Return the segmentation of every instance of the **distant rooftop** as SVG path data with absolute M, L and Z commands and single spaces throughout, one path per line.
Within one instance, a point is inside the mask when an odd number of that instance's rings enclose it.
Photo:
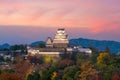
M 64 28 L 60 28 L 57 30 L 66 30 Z

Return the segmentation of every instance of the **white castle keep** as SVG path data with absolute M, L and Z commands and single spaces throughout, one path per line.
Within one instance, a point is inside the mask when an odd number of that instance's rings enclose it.
M 66 33 L 64 28 L 59 28 L 61 29 L 58 29 L 53 39 L 50 37 L 47 38 L 46 43 L 46 47 L 44 48 L 28 48 L 28 51 L 29 55 L 33 55 L 33 56 L 38 54 L 44 56 L 61 57 L 60 56 L 60 55 L 66 53 L 66 52 L 70 53 L 68 52 L 72 53 L 77 50 L 79 52 L 88 53 L 86 54 L 91 54 L 92 52 L 89 48 L 75 47 L 74 48 L 68 47 L 69 42 L 68 35 Z
M 58 29 L 54 37 L 54 39 L 53 39 L 50 37 L 47 38 L 46 43 L 46 47 L 44 48 L 28 48 L 28 51 L 29 55 L 36 55 L 38 54 L 44 56 L 48 55 L 46 56 L 58 57 L 61 55 L 59 54 L 64 54 L 66 50 L 68 47 L 69 42 L 68 35 L 66 33 L 64 28 L 59 28 L 61 29 Z
M 58 29 L 56 34 L 55 35 L 54 39 L 52 41 L 52 38 L 48 37 L 47 41 L 46 42 L 46 47 L 49 48 L 67 48 L 68 46 L 69 41 L 68 36 L 65 31 L 64 28 L 59 28 L 61 29 Z

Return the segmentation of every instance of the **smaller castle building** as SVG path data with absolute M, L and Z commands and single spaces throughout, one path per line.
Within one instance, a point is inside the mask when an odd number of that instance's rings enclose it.
M 53 39 L 52 41 L 51 37 L 48 37 L 46 41 L 46 47 L 49 48 L 53 48 Z

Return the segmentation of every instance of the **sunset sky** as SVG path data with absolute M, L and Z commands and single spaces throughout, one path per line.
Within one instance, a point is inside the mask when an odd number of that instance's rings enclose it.
M 44 40 L 49 36 L 53 36 L 55 33 L 57 28 L 64 27 L 66 30 L 70 38 L 78 38 L 80 37 L 93 39 L 104 40 L 112 40 L 119 41 L 120 43 L 120 0 L 0 0 L 0 44 L 5 43 L 15 44 L 20 43 L 28 43 L 40 40 Z

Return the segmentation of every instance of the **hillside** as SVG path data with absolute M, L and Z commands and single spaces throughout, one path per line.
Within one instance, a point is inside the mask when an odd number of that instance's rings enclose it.
M 38 46 L 40 43 L 45 44 L 45 42 L 43 41 L 38 41 L 31 43 L 30 46 Z
M 101 40 L 97 40 L 87 39 L 80 38 L 76 39 L 72 39 L 70 40 L 70 44 L 73 44 L 77 46 L 80 45 L 83 47 L 91 47 L 92 46 L 96 48 L 101 51 L 105 50 L 107 46 L 108 47 L 109 47 L 111 53 L 116 53 L 120 52 L 120 42 L 112 41 L 103 40 L 99 41 Z
M 74 45 L 79 46 L 79 45 L 83 47 L 91 47 L 92 46 L 96 48 L 100 51 L 103 51 L 107 48 L 105 47 L 109 47 L 111 53 L 116 53 L 120 52 L 120 42 L 113 41 L 103 40 L 97 40 L 89 39 L 80 38 L 76 39 L 70 39 L 69 43 L 70 45 Z M 45 44 L 45 42 L 43 41 L 38 41 L 31 43 L 30 46 L 38 46 L 40 43 Z M 11 46 L 7 43 L 6 43 L 2 45 L 0 45 L 0 49 L 4 49 L 5 48 L 9 49 L 10 47 Z
M 0 49 L 5 49 L 3 48 L 9 49 L 10 47 L 11 46 L 7 43 L 0 45 Z

